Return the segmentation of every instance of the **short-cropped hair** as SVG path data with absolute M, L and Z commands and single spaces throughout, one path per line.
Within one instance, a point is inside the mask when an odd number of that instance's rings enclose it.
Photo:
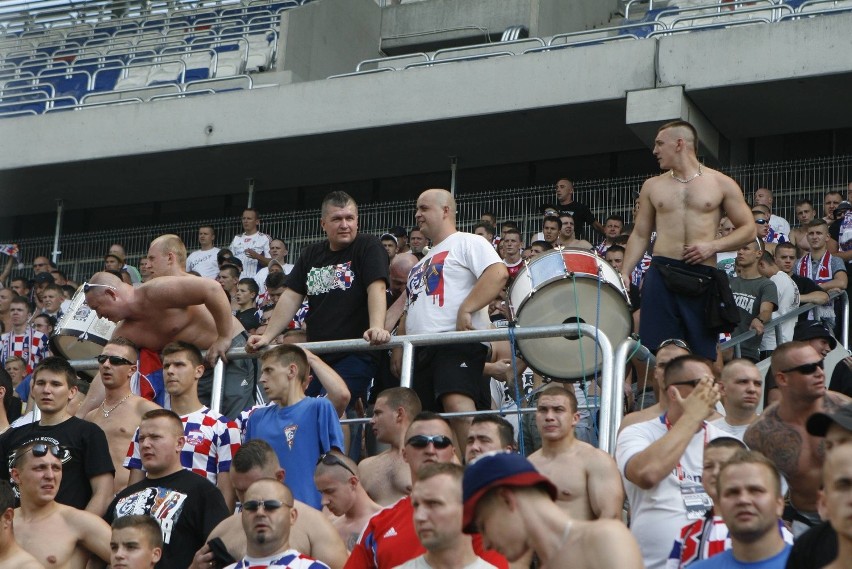
M 150 545 L 155 548 L 163 548 L 163 543 L 162 530 L 158 522 L 152 517 L 148 515 L 141 515 L 137 514 L 118 517 L 113 522 L 111 526 L 112 530 L 118 530 L 130 528 L 136 528 L 141 530 L 145 535 Z

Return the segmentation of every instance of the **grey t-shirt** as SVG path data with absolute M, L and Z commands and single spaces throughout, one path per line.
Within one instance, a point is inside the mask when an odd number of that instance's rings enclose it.
M 740 314 L 740 321 L 733 333 L 734 337 L 748 331 L 752 320 L 759 315 L 761 302 L 770 302 L 774 305 L 773 310 L 778 307 L 778 295 L 776 286 L 769 278 L 761 277 L 750 279 L 738 277 L 731 279 L 730 284 L 734 299 Z M 741 356 L 757 362 L 759 354 L 759 349 L 761 337 L 757 336 L 746 341 L 741 344 Z

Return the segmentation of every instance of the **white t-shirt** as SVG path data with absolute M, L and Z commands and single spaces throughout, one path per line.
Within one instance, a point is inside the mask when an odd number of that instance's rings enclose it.
M 396 567 L 395 569 L 433 569 L 431 565 L 425 561 L 425 554 L 408 561 L 405 563 Z M 463 567 L 462 569 L 496 569 L 496 567 L 481 558 L 477 557 L 475 561 Z
M 197 250 L 193 252 L 187 257 L 186 266 L 187 272 L 192 271 L 196 271 L 203 277 L 211 278 L 215 279 L 219 273 L 219 268 L 217 260 L 217 255 L 221 249 L 214 247 L 207 250 Z
M 723 417 L 710 422 L 711 425 L 723 431 L 729 435 L 742 441 L 746 430 L 751 425 L 742 425 L 734 426 L 727 423 L 726 419 Z
M 407 287 L 409 296 L 406 334 L 438 333 L 455 330 L 459 307 L 468 295 L 484 271 L 493 264 L 503 264 L 501 259 L 487 240 L 470 233 L 456 232 L 432 247 L 428 253 L 409 273 Z M 489 329 L 491 325 L 486 306 L 473 315 L 472 322 L 475 329 L 482 330 Z
M 791 311 L 799 307 L 800 301 L 800 296 L 798 288 L 794 282 L 787 274 L 782 271 L 778 271 L 771 279 L 775 283 L 778 293 L 778 309 L 772 313 L 772 318 L 774 319 Z M 760 350 L 765 351 L 774 350 L 777 345 L 776 340 L 777 328 L 773 328 L 764 333 L 760 346 Z M 781 331 L 781 343 L 785 343 L 793 340 L 793 333 L 797 318 L 792 318 L 780 325 Z
M 664 569 L 675 538 L 679 536 L 681 528 L 691 521 L 687 517 L 677 469 L 673 470 L 652 489 L 644 490 L 627 479 L 625 473 L 626 466 L 630 459 L 664 436 L 669 431 L 663 419 L 659 417 L 648 421 L 628 426 L 618 436 L 616 448 L 616 461 L 620 471 L 631 510 L 631 531 L 639 544 L 646 569 Z M 727 434 L 708 423 L 694 435 L 680 461 L 684 479 L 700 484 L 703 470 L 703 452 L 705 443 Z
M 240 259 L 243 264 L 243 270 L 239 278 L 249 278 L 254 277 L 258 269 L 258 261 L 246 255 L 246 249 L 252 249 L 266 257 L 270 257 L 270 240 L 269 236 L 261 232 L 257 232 L 252 235 L 243 234 L 235 236 L 231 244 L 230 249 L 234 256 Z
M 780 233 L 785 236 L 789 236 L 791 230 L 789 222 L 785 218 L 772 214 L 769 220 L 769 225 L 776 233 Z
M 260 291 L 259 294 L 265 293 L 266 289 L 265 281 L 269 273 L 268 266 L 260 268 L 257 272 L 253 277 L 257 283 Z M 288 263 L 282 265 L 283 270 L 284 274 L 289 274 L 295 265 Z

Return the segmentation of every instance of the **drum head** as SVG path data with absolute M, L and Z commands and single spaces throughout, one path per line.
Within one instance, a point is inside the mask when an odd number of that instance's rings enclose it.
M 599 283 L 596 278 L 574 278 L 568 276 L 549 283 L 532 293 L 518 309 L 517 326 L 522 328 L 580 322 L 598 327 L 614 347 L 628 336 L 632 328 L 632 317 L 624 294 L 614 286 L 604 282 Z M 592 375 L 602 365 L 602 353 L 593 338 L 569 339 L 562 337 L 526 339 L 516 341 L 523 358 L 533 370 L 543 376 L 556 380 L 569 381 Z

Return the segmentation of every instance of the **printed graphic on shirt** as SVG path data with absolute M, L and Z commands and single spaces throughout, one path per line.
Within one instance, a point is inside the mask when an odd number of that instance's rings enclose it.
M 411 303 L 416 302 L 420 294 L 425 292 L 426 295 L 432 297 L 433 304 L 437 302 L 438 306 L 444 306 L 444 283 L 443 274 L 444 266 L 449 250 L 436 254 L 425 262 L 414 268 L 409 276 L 408 289 L 411 293 Z
M 115 518 L 131 515 L 148 515 L 157 520 L 161 527 L 164 543 L 169 545 L 172 532 L 181 514 L 187 495 L 172 489 L 157 487 L 150 487 L 121 499 L 117 503 L 115 511 Z
M 298 428 L 298 425 L 292 425 L 284 428 L 285 439 L 287 442 L 289 449 L 292 450 L 294 445 L 294 441 L 296 432 Z
M 336 289 L 347 290 L 351 288 L 355 278 L 355 274 L 351 267 L 351 261 L 348 262 L 324 267 L 315 267 L 310 269 L 307 276 L 307 295 L 312 296 L 324 294 Z

